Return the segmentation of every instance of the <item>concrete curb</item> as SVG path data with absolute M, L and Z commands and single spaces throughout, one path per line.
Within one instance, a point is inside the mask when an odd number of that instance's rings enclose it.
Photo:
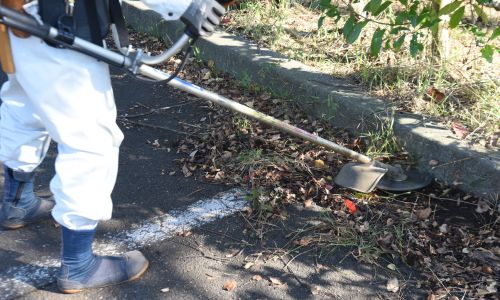
M 216 67 L 236 77 L 254 82 L 268 89 L 274 93 L 288 97 L 297 103 L 313 117 L 328 118 L 333 126 L 348 128 L 363 132 L 374 126 L 376 118 L 383 118 L 391 108 L 382 100 L 364 95 L 360 88 L 306 66 L 267 49 L 261 48 L 245 39 L 223 32 L 217 32 L 210 37 L 201 39 L 197 42 L 204 60 L 213 60 Z M 397 136 L 405 144 L 405 149 L 413 155 L 421 168 L 430 171 L 439 180 L 486 199 L 495 201 L 500 193 L 500 153 L 477 145 L 471 146 L 455 137 L 448 129 L 426 120 L 421 116 L 403 113 L 395 113 L 394 129 Z M 140 2 L 123 0 L 123 9 L 127 23 L 139 31 L 163 38 L 167 36 L 173 39 L 182 32 L 182 25 L 175 22 L 166 22 L 161 19 L 160 15 L 150 10 Z M 428 166 L 431 160 L 439 162 L 437 166 Z

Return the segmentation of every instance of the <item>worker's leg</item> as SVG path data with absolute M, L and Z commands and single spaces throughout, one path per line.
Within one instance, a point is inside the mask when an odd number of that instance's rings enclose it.
M 56 174 L 50 184 L 56 203 L 52 213 L 57 222 L 62 225 L 62 257 L 61 272 L 58 278 L 59 287 L 63 292 L 72 293 L 83 289 L 118 283 L 136 278 L 143 274 L 148 264 L 146 259 L 138 252 L 129 253 L 123 256 L 110 258 L 97 256 L 92 253 L 92 243 L 97 222 L 111 218 L 112 209 L 111 194 L 116 179 L 118 163 L 118 148 L 124 136 L 116 124 L 116 110 L 107 65 L 92 58 L 69 50 L 52 48 L 36 38 L 22 39 L 12 38 L 16 68 L 16 77 L 27 94 L 34 109 L 52 138 L 58 143 L 58 155 L 56 161 Z
M 0 213 L 0 220 L 2 227 L 9 229 L 21 228 L 28 223 L 35 222 L 41 219 L 49 217 L 54 202 L 36 197 L 33 190 L 34 170 L 42 161 L 48 149 L 50 139 L 38 116 L 34 113 L 27 96 L 17 81 L 16 77 L 12 75 L 2 87 L 0 94 L 3 103 L 0 109 L 0 159 L 4 165 L 4 192 L 2 209 Z
M 55 164 L 56 174 L 50 184 L 56 203 L 52 213 L 58 223 L 72 230 L 85 230 L 94 229 L 99 221 L 110 219 L 112 210 L 111 194 L 116 179 L 118 163 L 118 152 L 123 136 L 116 123 L 116 110 L 107 65 L 94 59 L 70 50 L 53 48 L 36 38 L 21 39 L 12 37 L 17 80 L 28 96 L 31 105 L 50 135 L 58 143 L 58 153 Z

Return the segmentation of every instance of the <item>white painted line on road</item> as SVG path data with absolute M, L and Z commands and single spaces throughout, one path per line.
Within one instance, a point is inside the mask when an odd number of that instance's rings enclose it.
M 122 253 L 129 250 L 142 248 L 147 245 L 154 244 L 178 234 L 233 214 L 245 208 L 249 202 L 244 200 L 245 192 L 239 189 L 235 189 L 219 194 L 212 198 L 198 201 L 184 209 L 175 210 L 161 216 L 152 218 L 128 230 L 113 236 L 109 235 L 94 243 L 94 252 L 98 254 L 111 255 Z M 30 292 L 37 288 L 54 282 L 59 264 L 59 258 L 55 256 L 45 258 L 39 261 L 29 262 L 29 264 L 12 267 L 4 271 L 0 271 L 0 299 L 9 299 L 21 296 Z

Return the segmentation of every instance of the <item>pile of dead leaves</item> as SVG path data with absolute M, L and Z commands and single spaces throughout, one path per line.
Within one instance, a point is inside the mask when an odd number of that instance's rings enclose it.
M 252 191 L 248 198 L 252 203 L 251 215 L 256 223 L 258 237 L 265 234 L 265 220 L 286 217 L 282 212 L 283 205 L 300 201 L 304 206 L 315 205 L 327 208 L 330 212 L 320 223 L 310 230 L 310 235 L 296 237 L 296 242 L 301 246 L 325 247 L 354 246 L 353 256 L 365 262 L 381 264 L 381 257 L 385 258 L 384 266 L 390 266 L 392 261 L 401 261 L 420 270 L 423 277 L 416 282 L 417 287 L 429 290 L 430 295 L 480 298 L 496 296 L 498 279 L 500 275 L 500 248 L 498 244 L 498 222 L 490 214 L 492 209 L 480 210 L 481 204 L 478 199 L 468 198 L 461 206 L 467 208 L 466 212 L 477 207 L 478 212 L 466 218 L 467 222 L 460 224 L 460 215 L 452 216 L 455 212 L 464 213 L 464 211 L 440 207 L 440 202 L 437 196 L 443 194 L 443 189 L 438 185 L 426 192 L 406 195 L 353 195 L 332 183 L 332 176 L 338 172 L 342 159 L 339 155 L 312 144 L 291 137 L 225 110 L 216 107 L 209 116 L 210 122 L 203 131 L 192 131 L 195 134 L 182 141 L 179 150 L 187 155 L 179 163 L 186 177 L 194 173 L 207 181 L 247 187 Z M 363 145 L 358 139 L 353 139 L 345 132 L 334 132 L 324 123 L 310 120 L 297 109 L 264 93 L 256 94 L 241 92 L 233 87 L 237 84 L 228 80 L 208 82 L 199 76 L 197 83 L 249 106 L 312 132 L 320 133 L 329 139 L 357 150 Z M 463 199 L 464 195 L 454 194 L 450 200 Z
M 404 263 L 419 270 L 423 275 L 412 283 L 416 288 L 428 290 L 429 299 L 498 298 L 498 284 L 500 276 L 499 216 L 494 203 L 484 201 L 435 184 L 429 190 L 403 194 L 386 194 L 382 192 L 367 194 L 354 194 L 333 184 L 332 179 L 344 162 L 341 156 L 305 141 L 294 138 L 219 107 L 214 107 L 200 122 L 204 126 L 184 126 L 185 131 L 190 133 L 179 144 L 178 151 L 187 155 L 177 163 L 185 176 L 197 176 L 208 182 L 247 187 L 251 191 L 247 198 L 253 205 L 248 214 L 254 222 L 257 236 L 265 235 L 267 220 L 275 218 L 287 218 L 282 208 L 290 203 L 302 203 L 305 207 L 318 206 L 325 208 L 324 216 L 299 233 L 290 233 L 291 244 L 298 248 L 311 247 L 331 247 L 346 246 L 352 248 L 352 255 L 361 261 L 378 264 L 398 274 L 398 265 Z M 202 64 L 192 61 L 180 76 L 198 85 L 309 131 L 358 151 L 363 151 L 366 145 L 359 139 L 351 137 L 346 131 L 335 131 L 322 121 L 312 121 L 298 108 L 263 91 L 258 86 L 241 84 L 228 76 L 213 69 L 213 63 Z M 163 68 L 172 69 L 180 62 L 173 60 Z

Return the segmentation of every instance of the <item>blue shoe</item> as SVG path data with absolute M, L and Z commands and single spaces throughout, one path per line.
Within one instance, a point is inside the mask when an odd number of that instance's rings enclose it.
M 4 166 L 4 193 L 2 209 L 0 213 L 0 224 L 7 229 L 17 229 L 23 227 L 27 224 L 36 222 L 50 217 L 50 213 L 54 205 L 54 202 L 36 197 L 33 190 L 34 172 L 27 173 L 27 172 L 16 171 Z
M 92 244 L 96 230 L 85 230 L 81 231 L 71 230 L 62 226 L 62 259 L 60 272 L 57 281 L 58 287 L 61 292 L 69 294 L 77 293 L 86 289 L 95 288 L 118 284 L 139 279 L 146 271 L 149 265 L 148 260 L 138 251 L 134 251 L 128 252 L 120 256 L 98 256 L 93 254 L 92 249 Z

